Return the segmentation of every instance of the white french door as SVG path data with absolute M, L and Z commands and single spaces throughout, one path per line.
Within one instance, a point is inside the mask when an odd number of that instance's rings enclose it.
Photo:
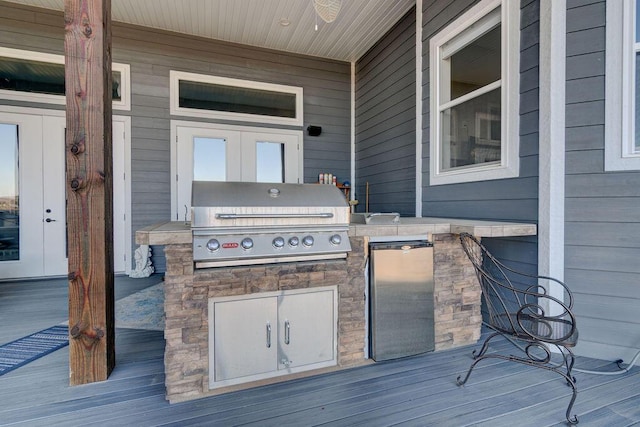
M 66 275 L 68 271 L 67 250 L 65 179 L 65 132 L 66 124 L 65 117 L 41 116 L 42 120 L 42 139 L 38 148 L 38 140 L 32 142 L 31 153 L 38 150 L 42 152 L 42 176 L 38 178 L 42 185 L 42 200 L 41 215 L 33 215 L 33 228 L 37 230 L 37 224 L 40 223 L 42 227 L 42 243 L 34 248 L 33 253 L 38 255 L 40 247 L 42 251 L 43 268 L 41 276 Z M 29 177 L 38 175 L 35 169 L 31 172 L 27 171 Z M 33 198 L 36 202 L 40 199 L 38 194 L 34 193 Z
M 302 145 L 302 132 L 288 130 L 178 121 L 172 121 L 172 133 L 175 144 L 172 144 L 172 174 L 176 177 L 175 184 L 172 188 L 172 220 L 190 221 L 191 193 L 192 181 L 232 181 L 298 183 L 302 181 L 303 172 Z
M 0 187 L 0 278 L 34 277 L 48 275 L 61 275 L 66 273 L 66 238 L 65 215 L 64 176 L 56 173 L 60 159 L 59 150 L 64 156 L 64 117 L 45 117 L 38 115 L 0 113 Z M 47 140 L 44 144 L 43 128 L 46 123 L 50 128 L 47 133 Z
M 127 214 L 130 203 L 130 190 L 127 179 L 129 175 L 127 165 L 129 165 L 128 154 L 130 151 L 127 136 L 130 132 L 130 117 L 112 117 L 112 140 L 113 182 L 113 239 L 114 261 L 114 272 L 118 273 L 125 272 L 129 272 L 130 268 L 131 228 Z
M 0 279 L 36 277 L 66 275 L 68 271 L 65 182 L 65 119 L 63 112 L 48 111 L 41 113 L 17 113 L 0 111 Z M 124 152 L 124 122 L 114 122 L 114 271 L 125 271 L 126 237 L 125 217 L 126 203 Z

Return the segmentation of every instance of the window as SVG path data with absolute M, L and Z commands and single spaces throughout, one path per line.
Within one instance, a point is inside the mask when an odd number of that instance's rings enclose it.
M 430 40 L 430 132 L 430 184 L 435 185 L 505 178 L 519 176 L 519 140 L 518 136 L 519 114 L 518 90 L 519 86 L 519 2 L 495 0 L 483 0 Z
M 605 170 L 609 171 L 628 170 L 640 170 L 640 92 L 638 88 L 640 81 L 640 0 L 608 0 L 606 6 L 606 59 L 605 142 Z
M 303 89 L 299 87 L 288 86 L 182 72 L 170 71 L 171 114 L 185 116 L 221 119 L 301 126 L 303 118 Z
M 6 48 L 0 47 L 0 98 L 13 100 L 37 102 L 63 105 L 66 103 L 65 96 L 65 77 L 64 68 L 65 58 L 61 55 L 50 54 Z M 120 110 L 130 110 L 130 70 L 128 64 L 112 63 L 112 90 L 113 108 Z
M 10 261 L 19 260 L 20 248 L 20 229 L 19 182 L 18 155 L 19 151 L 18 128 L 17 124 L 0 123 L 0 261 Z
M 211 138 L 209 137 L 193 137 L 193 180 L 200 181 L 226 181 L 227 173 L 226 163 L 227 155 L 227 139 L 218 137 Z
M 255 145 L 256 155 L 256 181 L 260 182 L 285 183 L 285 143 L 280 142 L 260 141 L 256 141 Z

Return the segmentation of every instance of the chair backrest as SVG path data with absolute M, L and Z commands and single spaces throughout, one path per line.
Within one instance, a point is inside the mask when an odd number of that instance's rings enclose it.
M 539 340 L 551 343 L 560 343 L 576 335 L 575 318 L 571 310 L 574 301 L 571 293 L 564 283 L 550 277 L 533 275 L 517 271 L 506 266 L 494 257 L 478 239 L 467 233 L 461 233 L 460 238 L 462 246 L 474 267 L 482 290 L 483 299 L 487 312 L 485 320 L 491 327 L 502 332 L 529 339 Z M 565 292 L 562 300 L 549 295 L 543 284 L 547 285 L 549 281 L 558 283 Z

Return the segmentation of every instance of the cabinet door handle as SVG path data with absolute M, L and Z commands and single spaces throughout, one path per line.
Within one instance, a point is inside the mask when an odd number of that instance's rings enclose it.
M 266 347 L 269 348 L 271 347 L 271 327 L 270 323 L 267 322 L 266 327 Z
M 290 343 L 290 323 L 287 319 L 284 324 L 285 331 L 284 334 L 284 341 L 286 345 L 289 345 Z

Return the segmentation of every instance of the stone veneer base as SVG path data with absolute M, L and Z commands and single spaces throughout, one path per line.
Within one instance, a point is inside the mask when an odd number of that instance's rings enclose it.
M 173 403 L 339 369 L 348 368 L 370 363 L 365 357 L 364 346 L 367 333 L 365 325 L 365 268 L 367 256 L 368 237 L 350 237 L 352 249 L 345 260 L 293 263 L 194 270 L 191 244 L 170 244 L 164 247 L 167 264 L 165 276 L 165 370 L 166 398 Z M 336 367 L 211 390 L 209 388 L 208 299 L 214 297 L 240 295 L 281 290 L 310 288 L 338 284 L 338 358 Z M 481 322 L 480 303 L 480 289 L 472 266 L 462 249 L 456 234 L 433 235 L 434 251 L 434 263 L 435 351 L 476 343 L 479 338 Z

